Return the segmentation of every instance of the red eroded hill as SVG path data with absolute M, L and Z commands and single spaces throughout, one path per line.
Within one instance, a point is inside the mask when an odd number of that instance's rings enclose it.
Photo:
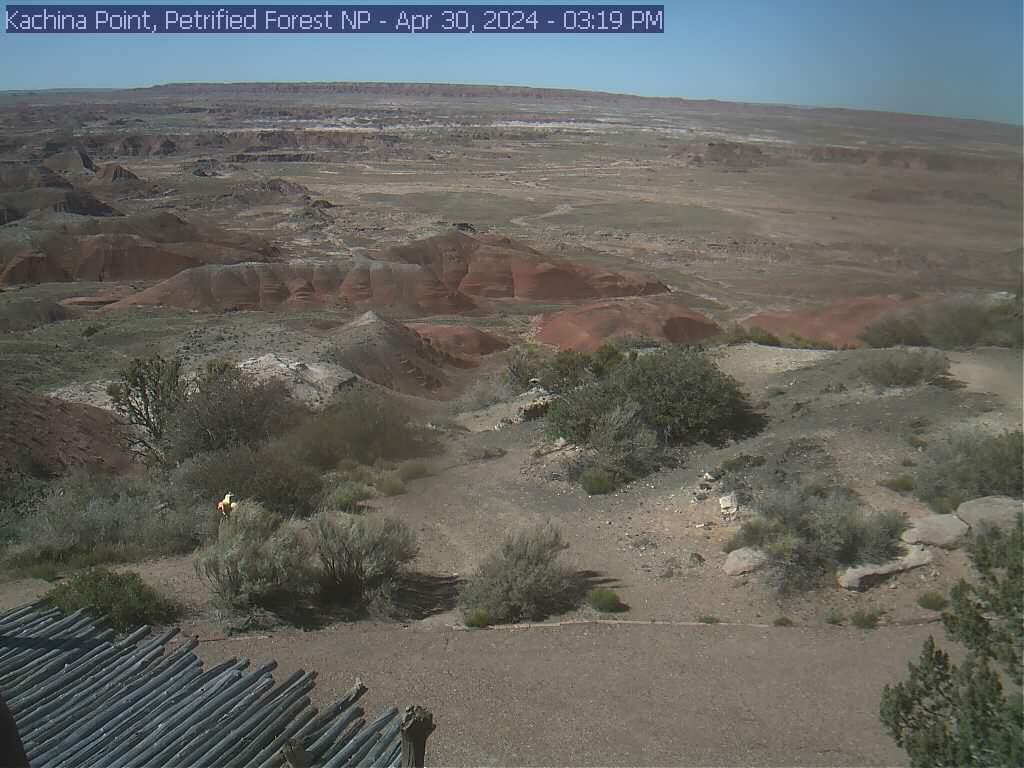
M 61 475 L 76 467 L 82 467 L 121 472 L 128 468 L 131 459 L 119 446 L 117 431 L 119 422 L 111 413 L 98 408 L 33 393 L 17 387 L 0 386 L 0 468 L 12 469 L 29 465 L 39 473 L 51 476 Z
M 760 327 L 778 336 L 796 335 L 809 339 L 827 341 L 840 346 L 859 346 L 864 343 L 858 338 L 866 328 L 891 311 L 923 302 L 926 298 L 904 298 L 897 295 L 885 295 L 843 299 L 824 306 L 784 311 L 758 313 L 740 321 L 741 325 L 749 328 Z
M 617 338 L 642 337 L 673 343 L 692 343 L 716 335 L 720 330 L 719 326 L 709 318 L 669 300 L 647 299 L 627 299 L 623 300 L 596 302 L 575 308 L 541 316 L 538 341 L 567 349 L 588 352 L 593 351 L 609 340 Z
M 469 296 L 491 299 L 515 299 L 561 301 L 655 294 L 668 291 L 667 287 L 657 280 L 635 273 L 617 273 L 583 264 L 551 258 L 526 245 L 507 238 L 492 236 L 471 237 L 454 231 L 449 234 L 432 237 L 390 249 L 382 255 L 381 259 L 416 264 L 427 268 L 448 288 Z
M 503 338 L 467 325 L 441 325 L 417 323 L 411 323 L 406 326 L 426 339 L 434 346 L 450 354 L 464 356 L 482 356 L 506 349 L 512 345 Z
M 0 252 L 0 285 L 9 284 L 77 281 L 162 280 L 187 269 L 208 264 L 231 264 L 266 260 L 276 255 L 276 249 L 258 238 L 205 225 L 190 224 L 169 213 L 89 220 L 67 230 L 39 236 L 30 245 L 6 257 Z

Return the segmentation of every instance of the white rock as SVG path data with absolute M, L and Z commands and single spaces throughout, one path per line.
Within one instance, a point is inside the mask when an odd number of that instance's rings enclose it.
M 869 564 L 848 568 L 838 574 L 837 580 L 840 586 L 846 589 L 859 590 L 869 586 L 872 579 L 912 569 L 930 563 L 933 557 L 930 551 L 922 545 L 908 545 L 906 554 L 902 557 L 883 564 Z
M 723 566 L 723 571 L 728 575 L 739 575 L 751 572 L 757 569 L 766 561 L 767 557 L 761 550 L 754 548 L 747 547 L 734 550 L 729 553 Z
M 912 525 L 902 534 L 901 539 L 907 544 L 924 544 L 948 548 L 953 548 L 966 536 L 970 527 L 955 515 L 946 514 L 944 515 L 932 515 L 914 520 Z
M 738 507 L 738 500 L 735 493 L 731 493 L 720 497 L 719 502 L 721 510 L 724 513 L 735 512 Z
M 1004 496 L 990 496 L 972 500 L 961 504 L 956 511 L 956 516 L 977 532 L 977 528 L 990 525 L 1007 530 L 1011 529 L 1015 524 L 1016 518 L 1024 509 L 1024 501 Z

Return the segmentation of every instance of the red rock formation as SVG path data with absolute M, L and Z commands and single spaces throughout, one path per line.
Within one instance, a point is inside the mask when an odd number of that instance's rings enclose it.
M 588 352 L 593 351 L 609 340 L 628 337 L 645 337 L 677 344 L 692 343 L 716 335 L 720 330 L 719 326 L 707 317 L 668 300 L 626 299 L 591 303 L 583 306 L 542 316 L 538 336 L 539 341 L 566 349 Z
M 411 323 L 406 326 L 427 339 L 436 347 L 450 354 L 476 357 L 507 349 L 511 344 L 503 338 L 468 325 L 443 325 Z

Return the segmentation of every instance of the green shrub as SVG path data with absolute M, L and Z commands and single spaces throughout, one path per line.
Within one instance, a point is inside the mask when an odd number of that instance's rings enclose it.
M 714 344 L 729 345 L 737 345 L 747 343 L 754 343 L 766 346 L 778 347 L 782 346 L 782 341 L 774 334 L 759 326 L 744 327 L 738 324 L 734 324 L 709 341 Z
M 425 461 L 411 460 L 400 463 L 396 470 L 397 475 L 402 481 L 406 482 L 430 476 L 431 472 L 429 466 Z
M 609 475 L 616 486 L 648 474 L 658 468 L 660 453 L 655 434 L 644 425 L 639 415 L 639 408 L 633 404 L 618 406 L 599 416 L 589 439 L 589 447 L 594 451 L 587 469 L 603 471 Z
M 474 609 L 465 614 L 464 620 L 465 626 L 473 628 L 485 628 L 491 626 L 493 622 L 488 612 L 482 609 Z
M 380 460 L 398 460 L 426 455 L 435 449 L 435 441 L 424 429 L 413 424 L 407 408 L 394 398 L 363 387 L 357 387 L 345 391 L 323 411 L 309 416 L 283 440 L 302 462 L 324 471 L 332 470 L 343 460 L 348 459 L 364 465 L 371 465 Z
M 211 362 L 195 378 L 186 397 L 173 412 L 166 425 L 164 442 L 168 459 L 180 461 L 200 453 L 229 449 L 241 445 L 255 448 L 292 427 L 305 411 L 304 407 L 293 399 L 284 383 L 276 380 L 260 382 L 233 364 Z
M 912 491 L 915 486 L 914 478 L 907 474 L 903 474 L 881 481 L 879 485 L 900 493 L 906 493 Z
M 586 467 L 580 475 L 580 482 L 585 492 L 589 495 L 603 495 L 611 493 L 615 491 L 617 487 L 616 481 L 614 475 L 605 469 L 598 467 Z
M 945 609 L 948 603 L 947 598 L 940 592 L 934 591 L 930 591 L 920 595 L 917 601 L 918 605 L 925 609 L 935 611 L 941 611 Z
M 590 371 L 591 359 L 588 355 L 572 350 L 561 350 L 546 364 L 540 370 L 539 377 L 541 385 L 549 392 L 560 394 L 573 390 L 587 382 L 591 379 Z
M 388 497 L 404 494 L 407 488 L 398 473 L 382 473 L 377 479 L 375 483 L 376 490 L 383 496 Z
M 539 379 L 546 358 L 539 348 L 531 346 L 518 346 L 509 351 L 506 372 L 506 379 L 511 387 L 517 392 L 523 392 L 530 388 L 532 380 Z
M 164 459 L 161 449 L 165 431 L 174 413 L 186 398 L 188 385 L 180 358 L 166 359 L 159 356 L 144 359 L 135 358 L 120 372 L 117 380 L 107 387 L 115 410 L 137 429 L 126 433 L 131 444 L 147 461 L 154 462 Z
M 105 569 L 96 568 L 73 576 L 52 589 L 44 597 L 45 601 L 65 612 L 88 609 L 108 618 L 113 629 L 119 633 L 125 633 L 143 625 L 162 625 L 172 622 L 180 613 L 178 606 L 144 582 L 137 572 L 116 573 Z
M 657 434 L 662 443 L 693 443 L 702 441 L 714 444 L 747 431 L 754 420 L 751 408 L 737 381 L 720 370 L 711 358 L 696 350 L 688 348 L 668 348 L 646 355 L 618 368 L 614 377 L 621 391 L 639 407 L 642 421 Z
M 763 550 L 768 557 L 767 570 L 781 593 L 814 587 L 837 568 L 860 564 L 887 562 L 903 552 L 900 536 L 907 526 L 905 516 L 892 512 L 865 514 L 855 496 L 842 489 L 830 489 L 821 494 L 796 485 L 787 485 L 762 492 L 754 502 L 758 515 L 744 522 L 727 546 L 732 548 L 755 547 Z
M 1021 300 L 1019 296 L 1011 299 L 994 300 L 971 298 L 949 300 L 895 312 L 881 319 L 867 328 L 862 337 L 871 347 L 912 346 L 929 346 L 941 349 L 959 349 L 982 346 L 1020 347 L 1024 338 L 1024 325 L 1021 321 Z
M 265 605 L 311 593 L 316 585 L 318 574 L 313 565 L 314 553 L 313 544 L 299 521 L 284 522 L 284 517 L 255 502 L 241 502 L 231 515 L 221 520 L 216 540 L 198 553 L 195 564 L 197 573 L 209 581 L 218 597 L 226 604 L 241 608 L 257 605 Z
M 320 474 L 301 460 L 287 443 L 275 442 L 257 449 L 243 446 L 198 456 L 183 465 L 176 474 L 182 483 L 198 498 L 214 504 L 228 491 L 240 498 L 258 501 L 280 514 L 305 516 L 313 513 L 319 507 L 324 485 Z
M 593 375 L 599 379 L 608 377 L 626 358 L 622 351 L 616 345 L 605 343 L 596 350 L 590 357 L 589 367 Z
M 962 502 L 989 495 L 1004 495 L 1019 498 L 1024 494 L 1024 471 L 1021 459 L 1024 446 L 1020 429 L 995 435 L 978 431 L 955 433 L 943 442 L 934 444 L 928 449 L 915 477 L 916 495 L 939 513 L 953 512 Z
M 699 623 L 707 624 L 711 625 L 721 623 L 721 621 L 718 617 L 711 615 L 703 615 L 698 618 Z
M 179 495 L 150 475 L 130 475 L 121 477 L 77 471 L 52 484 L 15 526 L 16 548 L 12 563 L 24 567 L 34 563 L 50 563 L 58 569 L 72 569 L 108 562 L 123 562 L 149 555 L 171 554 L 189 551 L 195 547 L 204 528 L 204 518 L 213 514 L 213 505 L 205 511 L 190 499 Z
M 619 386 L 611 381 L 599 381 L 579 388 L 566 394 L 551 404 L 546 415 L 546 424 L 548 433 L 554 437 L 561 437 L 577 445 L 586 445 L 600 417 L 619 405 L 628 405 L 627 398 Z
M 858 609 L 851 614 L 850 621 L 855 627 L 862 629 L 873 629 L 877 627 L 880 619 L 884 612 L 876 609 Z
M 881 389 L 893 387 L 913 386 L 925 383 L 933 383 L 942 379 L 948 374 L 950 365 L 948 359 L 941 353 L 923 350 L 893 350 L 882 352 L 866 352 L 859 369 L 860 373 L 868 382 Z
M 342 479 L 337 482 L 325 495 L 324 504 L 325 509 L 351 512 L 359 508 L 360 503 L 374 497 L 375 493 L 374 488 L 363 483 Z
M 614 613 L 628 610 L 628 606 L 624 604 L 619 596 L 614 590 L 604 587 L 596 587 L 588 591 L 586 598 L 589 605 L 594 609 L 603 613 Z
M 352 605 L 381 604 L 392 595 L 398 577 L 417 554 L 416 536 L 404 523 L 391 519 L 366 518 L 323 511 L 314 520 L 314 546 L 321 568 L 321 584 L 324 594 L 332 600 Z
M 781 616 L 773 619 L 773 625 L 777 627 L 791 627 L 795 625 L 795 622 L 789 618 L 785 616 Z
M 841 626 L 847 620 L 843 614 L 833 611 L 826 616 L 825 621 L 827 624 L 835 626 Z
M 571 572 L 559 561 L 559 555 L 566 545 L 559 530 L 549 523 L 508 536 L 498 551 L 487 557 L 481 564 L 476 574 L 465 583 L 460 595 L 460 604 L 465 615 L 477 610 L 485 611 L 493 623 L 510 623 L 525 619 L 536 620 L 571 607 L 575 598 Z

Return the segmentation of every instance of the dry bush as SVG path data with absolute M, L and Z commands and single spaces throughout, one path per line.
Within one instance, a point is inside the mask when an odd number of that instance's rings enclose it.
M 995 435 L 979 431 L 954 433 L 947 440 L 930 445 L 914 479 L 915 494 L 939 513 L 953 512 L 961 503 L 976 498 L 992 495 L 1004 495 L 1019 498 L 1024 495 L 1024 470 L 1021 465 L 1024 451 L 1024 433 L 1020 429 Z
M 194 380 L 187 397 L 176 409 L 168 421 L 164 435 L 165 453 L 170 460 L 180 461 L 200 453 L 229 449 L 241 445 L 256 448 L 295 425 L 307 410 L 292 398 L 285 383 L 275 380 L 261 382 L 232 364 L 214 363 L 208 364 Z
M 240 498 L 259 501 L 276 512 L 287 515 L 310 515 L 319 508 L 324 485 L 319 473 L 297 457 L 289 445 L 277 441 L 257 449 L 246 446 L 200 455 L 183 464 L 175 473 L 175 480 L 190 491 L 196 499 L 213 505 L 228 491 Z
M 341 393 L 324 411 L 309 416 L 283 440 L 300 460 L 323 471 L 331 470 L 345 459 L 369 466 L 380 460 L 397 460 L 428 455 L 436 450 L 436 439 L 426 430 L 412 422 L 408 409 L 396 399 L 364 387 L 357 387 Z
M 867 352 L 862 355 L 863 361 L 859 368 L 861 376 L 876 387 L 881 389 L 893 387 L 912 386 L 940 381 L 948 375 L 950 364 L 946 356 L 938 352 L 919 350 L 894 350 L 882 352 Z
M 284 517 L 255 502 L 242 502 L 230 516 L 221 520 L 216 540 L 197 554 L 195 565 L 198 574 L 209 581 L 218 597 L 226 604 L 241 608 L 268 604 L 312 593 L 316 586 L 318 574 L 315 568 L 313 544 L 302 523 L 294 520 L 285 522 Z
M 366 518 L 331 512 L 321 512 L 314 520 L 314 549 L 320 564 L 322 595 L 330 600 L 352 605 L 374 605 L 381 607 L 389 600 L 396 586 L 396 580 L 417 554 L 416 538 L 411 529 L 400 521 L 392 519 Z
M 861 336 L 871 347 L 914 346 L 929 346 L 941 349 L 960 349 L 984 346 L 1020 347 L 1024 338 L 1024 324 L 1022 318 L 1021 299 L 1019 295 L 1013 298 L 1000 299 L 976 298 L 953 299 L 894 312 L 868 327 Z
M 482 562 L 477 572 L 465 585 L 460 596 L 460 604 L 465 615 L 486 615 L 491 623 L 508 623 L 524 619 L 539 620 L 548 615 L 568 609 L 576 598 L 571 571 L 559 561 L 560 552 L 567 547 L 558 528 L 548 523 L 508 536 L 498 551 L 492 554 Z

